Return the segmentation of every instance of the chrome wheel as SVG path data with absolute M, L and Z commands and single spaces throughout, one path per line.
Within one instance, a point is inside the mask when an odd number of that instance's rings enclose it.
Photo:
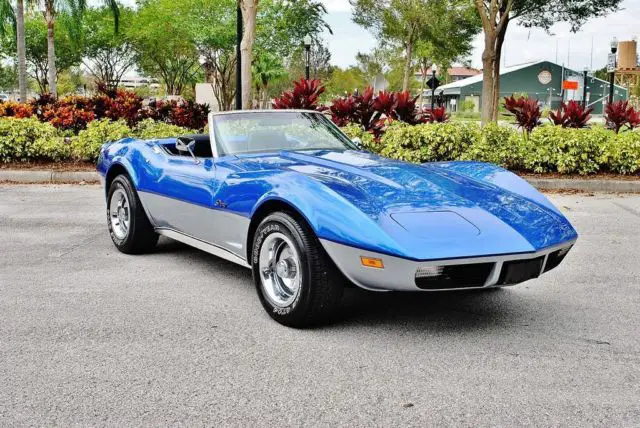
M 125 239 L 128 233 L 130 226 L 130 207 L 127 195 L 123 188 L 118 188 L 113 192 L 110 202 L 109 208 L 111 227 L 114 234 L 118 239 Z
M 302 280 L 302 268 L 300 258 L 297 250 L 290 238 L 281 233 L 277 232 L 267 236 L 260 249 L 259 262 L 259 270 L 262 287 L 267 298 L 275 305 L 281 307 L 286 307 L 290 305 L 294 302 L 300 292 Z

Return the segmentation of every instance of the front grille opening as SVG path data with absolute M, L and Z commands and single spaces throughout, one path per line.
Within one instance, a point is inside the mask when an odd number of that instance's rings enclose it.
M 549 254 L 545 267 L 544 272 L 547 272 L 557 267 L 563 260 L 568 253 L 571 247 L 566 247 L 568 248 L 561 249 Z
M 438 266 L 418 269 L 415 278 L 415 283 L 418 288 L 426 290 L 435 289 L 470 288 L 484 286 L 494 266 L 494 263 L 478 263 L 474 264 Z
M 517 284 L 532 279 L 537 278 L 541 273 L 544 256 L 543 256 L 532 259 L 518 260 L 505 262 L 503 265 L 498 284 L 501 285 L 508 285 Z

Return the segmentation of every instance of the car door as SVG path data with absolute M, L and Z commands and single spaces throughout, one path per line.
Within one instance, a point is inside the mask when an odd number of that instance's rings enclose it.
M 141 196 L 142 201 L 155 226 L 161 228 L 172 229 L 195 238 L 210 242 L 212 238 L 210 231 L 213 203 L 213 193 L 217 187 L 215 168 L 212 158 L 196 158 L 163 152 L 155 156 L 152 163 L 149 167 L 153 171 L 148 176 L 150 180 L 146 184 L 145 192 Z

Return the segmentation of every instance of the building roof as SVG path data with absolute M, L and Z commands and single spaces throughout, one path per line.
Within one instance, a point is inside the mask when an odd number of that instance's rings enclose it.
M 460 92 L 460 88 L 466 86 L 483 81 L 483 74 L 479 72 L 479 74 L 444 85 L 437 88 L 437 92 L 447 92 L 447 94 L 455 94 Z M 501 67 L 501 71 L 500 74 L 503 75 L 515 71 L 526 68 L 536 64 L 544 61 L 536 61 L 517 65 L 508 67 Z
M 476 68 L 458 67 L 450 67 L 452 68 L 448 68 L 447 73 L 450 76 L 474 76 L 480 74 L 481 74 L 481 70 L 475 69 Z M 427 74 L 431 74 L 431 67 L 427 70 Z
M 460 88 L 468 86 L 483 81 L 483 74 L 482 73 L 447 84 L 440 86 L 435 91 L 440 94 L 451 95 L 455 95 L 460 94 Z M 500 76 L 513 72 L 527 68 L 542 63 L 550 63 L 550 61 L 540 60 L 506 67 L 501 67 L 500 72 Z M 600 82 L 609 83 L 592 75 L 591 78 Z M 615 84 L 615 86 L 626 91 L 626 88 Z M 566 68 L 569 72 L 578 73 L 577 71 Z

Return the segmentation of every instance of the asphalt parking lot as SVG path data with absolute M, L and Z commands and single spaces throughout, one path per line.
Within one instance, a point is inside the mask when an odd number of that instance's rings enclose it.
M 550 195 L 551 199 L 566 213 L 582 237 L 561 267 L 538 279 L 515 287 L 491 292 L 453 292 L 434 294 L 378 294 L 349 289 L 338 322 L 328 327 L 302 331 L 285 328 L 272 321 L 259 304 L 248 270 L 169 240 L 162 240 L 156 253 L 130 257 L 117 252 L 107 235 L 101 189 L 96 186 L 42 186 L 2 185 L 0 193 L 0 426 L 54 425 L 111 426 L 443 426 L 640 426 L 640 196 L 600 195 Z

